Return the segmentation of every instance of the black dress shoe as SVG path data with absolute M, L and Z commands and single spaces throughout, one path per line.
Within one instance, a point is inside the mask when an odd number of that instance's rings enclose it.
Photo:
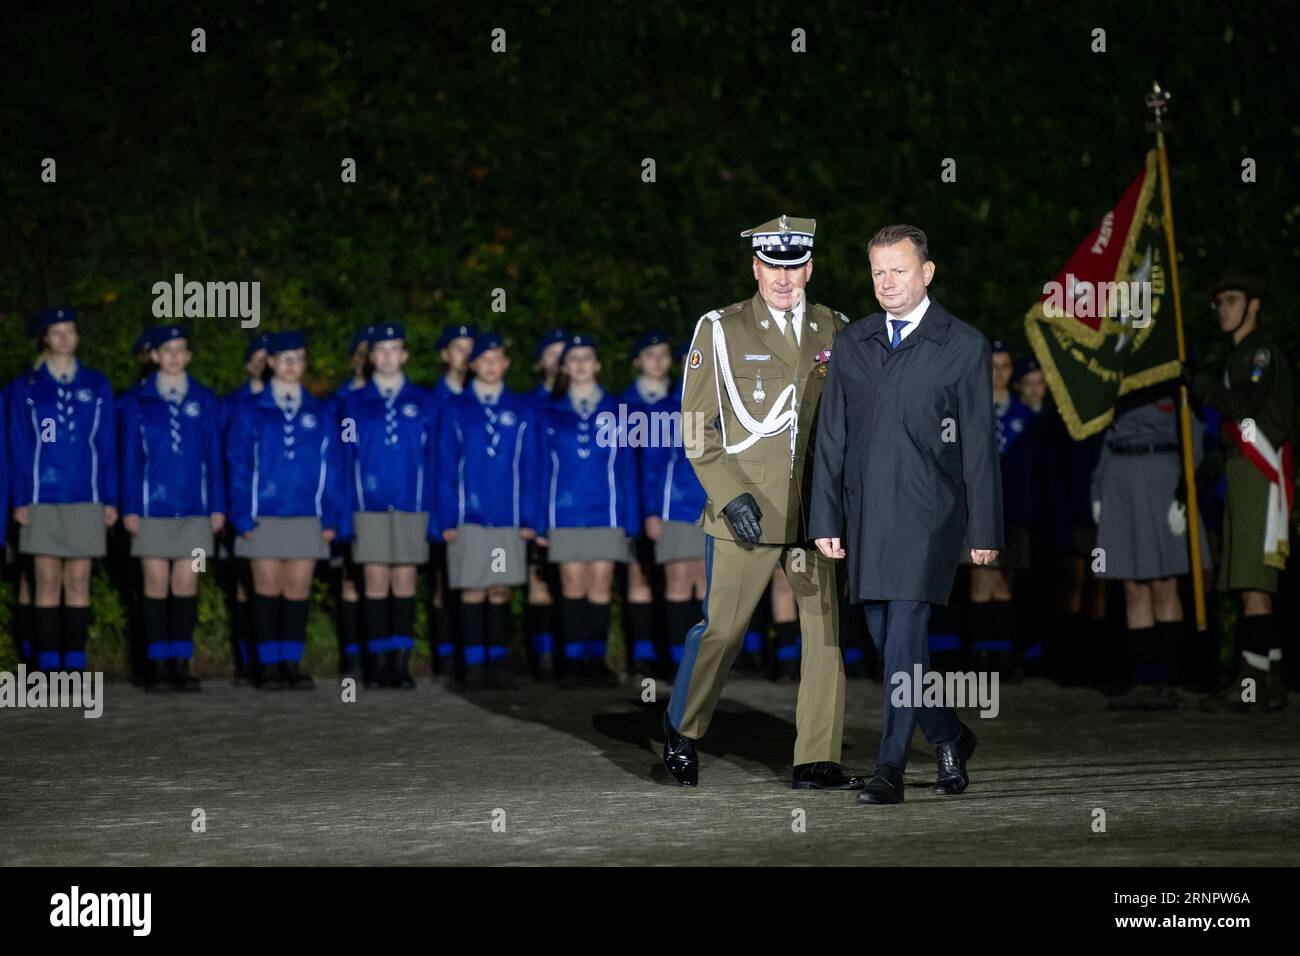
M 799 790 L 862 790 L 866 783 L 861 777 L 845 775 L 838 763 L 825 761 L 794 766 L 792 789 Z
M 410 673 L 409 668 L 412 652 L 410 648 L 404 648 L 390 653 L 395 655 L 393 664 L 390 670 L 391 677 L 389 687 L 395 689 L 414 689 L 417 685 Z
M 903 771 L 890 765 L 878 765 L 874 770 L 871 778 L 857 798 L 857 805 L 884 805 L 901 804 L 904 800 Z
M 299 661 L 287 661 L 281 663 L 281 679 L 287 688 L 298 690 L 309 690 L 314 688 L 314 680 L 310 674 L 302 670 Z
M 698 758 L 695 747 L 695 741 L 682 735 L 672 727 L 666 709 L 663 718 L 664 741 L 663 762 L 670 775 L 682 786 L 695 787 L 698 783 Z
M 969 784 L 969 780 L 966 769 L 966 762 L 974 752 L 977 741 L 972 731 L 963 724 L 957 738 L 951 742 L 939 745 L 936 749 L 938 764 L 938 775 L 936 783 L 930 792 L 937 795 L 954 795 L 963 792 Z
M 196 692 L 201 690 L 201 683 L 191 675 L 189 668 L 189 660 L 184 658 L 173 659 L 172 685 L 173 689 L 179 692 Z
M 145 672 L 144 679 L 144 689 L 149 691 L 172 690 L 171 676 L 167 672 L 167 661 L 151 660 Z

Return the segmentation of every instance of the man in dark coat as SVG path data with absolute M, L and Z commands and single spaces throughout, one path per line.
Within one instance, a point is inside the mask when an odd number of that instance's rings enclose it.
M 969 785 L 965 765 L 975 746 L 975 737 L 949 706 L 913 708 L 912 694 L 891 694 L 891 686 L 913 680 L 915 664 L 928 671 L 928 624 L 932 605 L 947 605 L 963 549 L 969 548 L 973 564 L 990 565 L 1003 543 L 1001 487 L 993 417 L 990 344 L 981 333 L 953 316 L 926 293 L 935 271 L 923 230 L 902 225 L 883 228 L 868 245 L 875 296 L 885 311 L 854 322 L 837 337 L 822 398 L 816 448 L 809 534 L 827 557 L 848 559 L 850 599 L 864 605 L 869 628 L 885 667 L 884 721 L 879 763 L 858 803 L 901 803 L 903 776 L 914 725 L 919 723 L 928 742 L 937 748 L 940 775 L 932 793 L 959 794 Z

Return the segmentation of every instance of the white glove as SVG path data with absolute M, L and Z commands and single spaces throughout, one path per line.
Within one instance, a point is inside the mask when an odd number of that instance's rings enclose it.
M 1099 524 L 1101 509 L 1101 500 L 1096 500 L 1092 502 L 1092 516 L 1095 524 Z
M 1186 509 L 1185 505 L 1175 499 L 1171 504 L 1167 517 L 1168 525 L 1172 534 L 1176 536 L 1181 536 L 1185 534 L 1187 529 Z

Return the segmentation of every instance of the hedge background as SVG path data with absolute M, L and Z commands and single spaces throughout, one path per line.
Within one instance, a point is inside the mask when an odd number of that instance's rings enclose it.
M 1050 276 L 1136 173 L 1150 143 L 1142 97 L 1154 77 L 1174 92 L 1170 151 L 1189 337 L 1205 361 L 1223 352 L 1203 291 L 1228 262 L 1245 263 L 1271 283 L 1267 315 L 1293 358 L 1300 353 L 1296 326 L 1300 145 L 1294 72 L 1300 45 L 1289 4 L 1268 1 L 1230 10 L 1208 3 L 1047 7 L 1023 0 L 949 11 L 909 3 L 792 5 L 763 0 L 697 11 L 678 3 L 421 4 L 408 1 L 382 5 L 261 3 L 211 11 L 197 4 L 57 6 L 13 14 L 0 51 L 0 211 L 0 379 L 12 378 L 31 358 L 21 322 L 45 304 L 74 304 L 84 317 L 84 360 L 126 387 L 133 374 L 126 347 L 150 317 L 153 284 L 179 273 L 201 281 L 260 281 L 266 328 L 304 327 L 312 337 L 312 383 L 326 389 L 344 376 L 346 340 L 355 326 L 393 315 L 411 324 L 412 378 L 432 382 L 436 329 L 460 320 L 494 327 L 519 345 L 511 383 L 523 388 L 535 335 L 557 322 L 595 333 L 604 347 L 608 382 L 626 383 L 625 347 L 649 325 L 686 337 L 700 313 L 751 294 L 747 249 L 736 233 L 783 211 L 819 219 L 814 297 L 857 317 L 872 310 L 865 241 L 883 223 L 910 220 L 926 227 L 939 268 L 933 290 L 953 311 L 991 333 L 1022 342 L 1021 318 Z M 230 319 L 193 320 L 196 377 L 224 392 L 240 382 L 244 332 Z M 96 587 L 97 651 L 120 653 L 124 618 L 103 581 Z M 223 610 L 205 589 L 199 645 L 210 650 Z M 57 160 L 57 185 L 40 182 L 43 158 Z M 343 157 L 357 160 L 357 183 L 339 181 Z M 1241 183 L 1242 158 L 1258 161 L 1258 182 Z M 957 159 L 957 183 L 939 181 L 943 158 Z M 206 29 L 207 53 L 190 52 L 192 28 Z M 807 31 L 807 53 L 791 53 L 792 29 Z M 507 312 L 490 312 L 492 289 L 506 289 Z M 506 30 L 507 53 L 490 52 L 493 28 Z M 1107 53 L 1091 53 L 1092 30 L 1106 29 Z M 656 159 L 657 182 L 641 182 L 643 158 Z

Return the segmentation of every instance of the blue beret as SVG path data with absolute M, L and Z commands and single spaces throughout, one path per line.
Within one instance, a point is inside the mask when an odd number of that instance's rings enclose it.
M 503 348 L 504 344 L 501 336 L 493 332 L 484 332 L 476 335 L 469 361 L 475 360 L 487 351 L 498 348 Z
M 1003 352 L 1012 354 L 1012 350 L 1008 344 L 998 338 L 991 341 L 991 353 Z
M 373 346 L 381 342 L 393 340 L 404 340 L 406 336 L 404 325 L 399 322 L 381 322 L 367 328 L 369 345 Z
M 464 337 L 473 338 L 476 336 L 477 332 L 474 326 L 464 325 L 453 325 L 443 329 L 436 342 L 436 347 L 440 350 L 445 348 L 455 339 Z
M 146 330 L 142 337 L 150 349 L 156 349 L 175 339 L 188 339 L 188 332 L 183 326 L 175 325 L 155 325 Z
M 349 355 L 354 355 L 359 347 L 364 343 L 368 344 L 374 328 L 372 324 L 357 329 L 352 338 L 350 344 Z
M 151 329 L 145 329 L 137 338 L 132 345 L 131 354 L 138 355 L 143 352 L 152 349 L 150 338 L 150 333 Z
M 565 348 L 561 358 L 561 362 L 571 349 L 585 347 L 596 348 L 595 342 L 593 338 L 589 336 L 581 334 L 575 334 L 569 336 L 565 341 Z
M 1015 363 L 1014 377 L 1018 379 L 1027 373 L 1040 370 L 1041 366 L 1037 359 L 1031 356 L 1021 359 Z
M 28 334 L 34 338 L 43 334 L 51 325 L 68 321 L 77 321 L 77 310 L 65 307 L 49 308 L 38 313 L 29 320 L 28 327 Z
M 637 340 L 630 353 L 630 359 L 636 359 L 644 349 L 660 344 L 668 343 L 670 341 L 668 335 L 662 331 L 654 330 L 643 335 Z
M 248 344 L 245 351 L 245 362 L 249 361 L 255 352 L 268 349 L 271 336 L 267 333 L 263 333 L 254 337 Z
M 306 348 L 305 334 L 300 331 L 289 331 L 270 336 L 268 347 L 269 354 L 273 355 L 283 352 Z
M 543 335 L 536 346 L 535 355 L 535 359 L 540 359 L 544 350 L 551 345 L 565 342 L 568 337 L 567 332 L 562 328 L 557 327 L 551 329 Z

